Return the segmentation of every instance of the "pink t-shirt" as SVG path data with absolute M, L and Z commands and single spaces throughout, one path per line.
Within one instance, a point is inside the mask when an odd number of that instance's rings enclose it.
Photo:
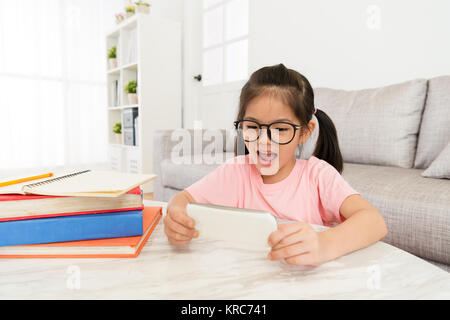
M 302 221 L 313 224 L 330 226 L 342 222 L 346 219 L 340 214 L 339 209 L 343 201 L 352 194 L 359 194 L 343 178 L 336 169 L 325 161 L 312 156 L 307 160 L 296 159 L 296 163 L 293 169 L 287 177 L 281 181 L 271 184 L 264 184 L 262 177 L 255 165 L 249 162 L 249 155 L 241 155 L 228 160 L 203 178 L 186 188 L 196 202 L 268 211 L 280 219 Z

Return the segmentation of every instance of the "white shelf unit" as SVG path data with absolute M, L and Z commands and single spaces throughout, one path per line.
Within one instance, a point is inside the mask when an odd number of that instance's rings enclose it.
M 135 173 L 152 173 L 153 130 L 181 128 L 181 29 L 180 22 L 138 13 L 122 22 L 106 35 L 106 43 L 107 49 L 116 46 L 118 67 L 113 69 L 107 68 L 107 81 L 109 162 L 112 170 Z M 125 144 L 124 112 L 134 108 L 138 115 L 135 130 L 137 141 L 136 145 Z M 130 104 L 124 89 L 129 80 L 137 80 L 137 86 L 138 104 Z M 118 122 L 122 123 L 122 139 L 118 142 L 112 130 L 113 125 Z M 143 186 L 144 192 L 153 192 L 153 181 Z M 118 97 L 116 102 L 114 84 L 118 80 Z

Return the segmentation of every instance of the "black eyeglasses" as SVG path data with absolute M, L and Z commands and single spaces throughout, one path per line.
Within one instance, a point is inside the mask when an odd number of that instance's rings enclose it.
M 257 140 L 260 136 L 262 127 L 267 127 L 267 134 L 270 140 L 275 143 L 282 145 L 290 143 L 293 139 L 295 135 L 297 129 L 301 129 L 301 126 L 288 122 L 282 121 L 278 121 L 268 124 L 261 124 L 255 121 L 249 120 L 240 120 L 234 122 L 234 126 L 238 132 L 238 134 L 244 141 L 248 142 L 252 142 Z

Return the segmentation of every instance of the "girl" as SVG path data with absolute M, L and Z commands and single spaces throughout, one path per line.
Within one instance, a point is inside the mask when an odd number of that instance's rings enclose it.
M 284 259 L 288 264 L 317 266 L 353 251 L 366 247 L 386 236 L 387 228 L 382 215 L 342 178 L 343 162 L 339 147 L 335 126 L 329 117 L 322 111 L 315 108 L 313 90 L 307 79 L 297 72 L 280 65 L 265 67 L 253 73 L 241 92 L 239 109 L 235 125 L 240 140 L 245 142 L 245 154 L 228 160 L 211 173 L 171 198 L 164 221 L 165 231 L 169 241 L 176 246 L 186 244 L 198 235 L 193 221 L 186 213 L 186 205 L 191 202 L 196 202 L 270 211 L 278 218 L 299 221 L 294 223 L 280 224 L 277 230 L 270 235 L 268 243 L 272 247 L 267 259 L 274 260 Z M 307 160 L 295 159 L 295 152 L 311 135 L 316 125 L 312 119 L 314 114 L 319 121 L 319 134 L 314 154 Z M 309 223 L 329 226 L 338 225 L 321 232 L 315 232 Z

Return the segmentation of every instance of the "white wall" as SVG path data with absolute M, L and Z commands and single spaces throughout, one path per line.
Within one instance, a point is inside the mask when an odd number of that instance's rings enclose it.
M 421 77 L 427 78 L 446 74 L 450 74 L 450 0 L 385 0 L 344 0 L 340 1 L 330 0 L 250 0 L 249 51 L 249 74 L 263 66 L 282 63 L 306 76 L 314 87 L 321 86 L 344 89 L 357 89 L 381 86 Z

